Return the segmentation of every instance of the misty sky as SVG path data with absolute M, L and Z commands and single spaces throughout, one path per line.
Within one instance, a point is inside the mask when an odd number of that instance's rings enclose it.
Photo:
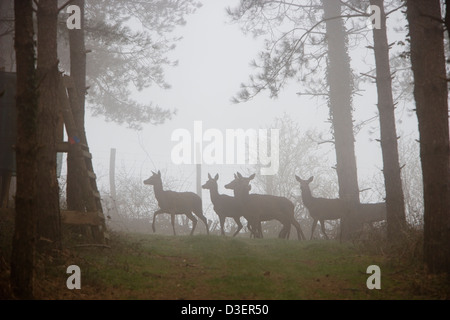
M 249 102 L 241 104 L 232 104 L 231 99 L 239 90 L 240 83 L 246 82 L 253 70 L 249 65 L 250 61 L 255 58 L 262 47 L 262 40 L 243 35 L 238 25 L 228 24 L 224 1 L 208 1 L 193 15 L 187 17 L 187 24 L 178 31 L 183 37 L 175 50 L 171 53 L 171 57 L 179 60 L 178 67 L 166 69 L 166 81 L 173 86 L 168 91 L 153 87 L 135 96 L 142 102 L 152 101 L 164 108 L 177 109 L 178 112 L 174 119 L 161 126 L 144 125 L 143 130 L 138 132 L 110 123 L 106 123 L 103 118 L 92 118 L 87 111 L 86 127 L 88 142 L 94 158 L 94 165 L 101 184 L 108 184 L 109 148 L 117 148 L 117 159 L 116 170 L 126 169 L 135 177 L 144 179 L 151 175 L 150 170 L 167 170 L 171 176 L 179 176 L 184 182 L 184 190 L 195 191 L 195 165 L 187 165 L 175 166 L 170 159 L 171 150 L 176 143 L 171 141 L 171 134 L 175 129 L 182 128 L 193 130 L 194 121 L 202 120 L 204 129 L 215 128 L 221 130 L 237 128 L 245 129 L 267 127 L 274 119 L 286 113 L 292 116 L 305 131 L 312 128 L 325 133 L 329 131 L 328 108 L 325 100 L 312 99 L 295 95 L 299 90 L 299 84 L 293 83 L 283 91 L 277 99 L 270 99 L 268 93 L 264 92 Z M 369 131 L 379 127 L 377 119 L 361 131 L 356 138 L 356 147 L 359 177 L 371 176 L 382 168 L 379 143 L 373 140 L 379 138 L 379 132 L 369 135 Z M 355 118 L 357 122 L 373 117 L 376 112 L 376 89 L 374 84 L 359 96 L 354 96 Z M 206 181 L 207 172 L 220 174 L 219 192 L 231 194 L 222 187 L 233 178 L 232 174 L 241 166 L 224 166 L 215 167 L 204 165 L 202 172 L 202 184 Z M 414 108 L 401 102 L 398 106 L 402 122 L 397 127 L 398 132 L 415 136 L 417 130 L 416 117 L 407 110 Z M 320 146 L 329 150 L 330 157 L 335 155 L 330 143 Z M 371 68 L 362 64 L 357 73 L 367 71 Z M 366 62 L 373 64 L 373 58 L 365 54 Z M 204 191 L 203 196 L 209 200 L 209 192 Z M 360 62 L 352 61 L 353 69 Z M 227 1 L 232 6 L 239 1 Z

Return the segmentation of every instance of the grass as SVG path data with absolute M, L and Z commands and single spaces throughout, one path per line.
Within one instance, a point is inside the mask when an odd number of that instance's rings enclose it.
M 448 299 L 448 286 L 443 278 L 427 276 L 417 267 L 409 261 L 400 262 L 386 256 L 367 253 L 350 244 L 343 244 L 333 241 L 288 241 L 276 239 L 254 239 L 199 235 L 193 236 L 170 236 L 135 234 L 114 234 L 110 249 L 92 247 L 67 250 L 61 261 L 54 262 L 51 267 L 39 272 L 44 275 L 39 279 L 38 294 L 39 299 L 156 299 L 173 300 L 177 299 L 248 300 L 351 299 Z M 65 285 L 67 277 L 65 270 L 69 264 L 76 264 L 81 268 L 82 290 L 68 290 Z M 381 290 L 368 290 L 365 282 L 369 276 L 366 272 L 367 266 L 377 264 L 381 269 Z

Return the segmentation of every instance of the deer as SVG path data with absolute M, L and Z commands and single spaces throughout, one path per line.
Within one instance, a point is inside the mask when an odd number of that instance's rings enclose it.
M 249 228 L 256 237 L 262 238 L 261 221 L 277 220 L 284 226 L 277 237 L 287 239 L 289 236 L 291 225 L 294 225 L 297 231 L 298 240 L 306 239 L 297 220 L 295 220 L 294 213 L 294 205 L 291 201 L 284 197 L 270 195 L 254 194 L 250 194 L 249 192 L 251 188 L 250 181 L 254 179 L 255 173 L 248 177 L 244 177 L 238 172 L 234 175 L 235 179 L 226 185 L 225 188 L 233 190 L 235 195 L 235 198 L 239 200 L 244 217 L 248 220 Z
M 360 212 L 363 222 L 372 225 L 372 223 L 386 220 L 387 217 L 386 204 L 385 202 L 382 202 L 378 203 L 368 203 L 360 204 L 359 206 Z
M 234 232 L 233 237 L 237 235 L 243 227 L 240 218 L 242 216 L 239 203 L 234 197 L 223 194 L 219 194 L 218 189 L 218 182 L 219 176 L 217 173 L 214 178 L 208 173 L 208 180 L 202 187 L 203 189 L 207 189 L 210 191 L 210 195 L 214 208 L 214 210 L 219 217 L 220 224 L 221 230 L 221 235 L 225 237 L 224 226 L 226 217 L 233 218 L 239 228 Z
M 192 237 L 197 224 L 197 218 L 192 214 L 194 213 L 205 225 L 207 233 L 209 236 L 209 231 L 206 217 L 203 215 L 202 202 L 201 198 L 196 194 L 192 192 L 177 192 L 163 189 L 161 173 L 158 169 L 158 173 L 152 172 L 152 176 L 142 182 L 146 185 L 153 185 L 155 197 L 158 203 L 159 209 L 154 212 L 152 227 L 153 232 L 155 232 L 155 221 L 158 214 L 165 213 L 171 214 L 171 222 L 174 235 L 176 235 L 174 222 L 176 214 L 184 214 L 192 221 L 193 225 L 190 234 Z
M 317 223 L 319 221 L 321 225 L 321 230 L 323 234 L 327 240 L 329 239 L 325 231 L 324 220 L 337 220 L 341 218 L 348 213 L 348 208 L 344 201 L 340 199 L 317 198 L 313 197 L 310 189 L 309 184 L 313 181 L 314 177 L 312 176 L 307 180 L 302 179 L 296 175 L 295 176 L 296 180 L 300 183 L 301 195 L 304 206 L 307 208 L 310 215 L 313 219 L 313 221 L 310 240 L 312 240 Z

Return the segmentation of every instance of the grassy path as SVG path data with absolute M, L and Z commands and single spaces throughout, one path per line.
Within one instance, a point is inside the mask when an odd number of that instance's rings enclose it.
M 349 244 L 342 244 L 332 241 L 288 241 L 276 239 L 252 239 L 197 235 L 191 237 L 187 236 L 131 235 L 120 234 L 114 236 L 111 249 L 91 248 L 77 248 L 75 254 L 67 255 L 65 264 L 77 264 L 81 269 L 82 289 L 71 291 L 65 288 L 65 266 L 60 266 L 47 273 L 51 285 L 41 286 L 41 294 L 47 298 L 81 299 L 202 299 L 221 300 L 274 299 L 278 300 L 317 299 L 432 299 L 445 298 L 440 278 L 426 277 L 408 265 L 393 262 L 385 257 L 365 254 Z M 368 290 L 366 284 L 367 279 L 366 268 L 374 264 L 381 268 L 381 290 Z M 61 290 L 55 288 L 55 279 L 59 279 Z

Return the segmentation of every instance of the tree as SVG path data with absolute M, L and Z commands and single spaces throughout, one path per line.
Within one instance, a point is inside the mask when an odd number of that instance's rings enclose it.
M 359 193 L 354 143 L 352 109 L 353 79 L 347 47 L 347 35 L 341 11 L 341 3 L 333 0 L 311 1 L 306 4 L 300 4 L 284 1 L 263 1 L 259 2 L 243 0 L 236 9 L 227 9 L 233 20 L 242 22 L 247 30 L 252 29 L 255 35 L 267 33 L 266 46 L 264 52 L 260 54 L 261 64 L 254 62 L 255 67 L 261 69 L 261 73 L 256 77 L 250 76 L 250 85 L 242 85 L 242 90 L 233 101 L 238 102 L 247 101 L 264 90 L 270 90 L 271 97 L 275 97 L 289 79 L 295 78 L 298 73 L 297 80 L 303 84 L 306 80 L 317 76 L 321 71 L 326 72 L 326 85 L 320 81 L 313 82 L 317 87 L 309 92 L 316 95 L 326 86 L 329 99 L 330 115 L 336 152 L 337 172 L 340 198 L 344 199 L 349 202 L 350 214 L 348 218 L 343 219 L 343 237 L 347 237 L 357 226 L 354 217 L 356 204 L 359 203 Z M 316 49 L 314 53 L 308 54 L 308 47 L 316 47 L 321 44 L 321 53 Z M 285 24 L 287 31 L 277 32 L 275 25 Z M 326 56 L 326 71 L 320 68 Z M 305 69 L 310 71 L 305 75 L 300 75 Z
M 80 29 L 73 29 L 69 30 L 70 73 L 74 83 L 76 90 L 73 94 L 77 96 L 77 105 L 71 104 L 74 121 L 80 135 L 79 139 L 81 143 L 88 145 L 85 130 L 85 104 L 86 82 L 86 58 L 85 35 L 85 0 L 75 0 L 71 2 L 80 8 Z M 82 170 L 79 165 L 79 154 L 76 145 L 72 145 L 69 151 L 67 161 L 67 183 L 66 188 L 67 198 L 67 206 L 68 210 L 74 210 L 82 212 L 86 210 L 83 198 L 83 188 L 79 178 L 82 173 Z
M 16 101 L 18 114 L 17 121 L 17 143 L 16 150 L 17 172 L 17 189 L 15 203 L 16 208 L 15 225 L 11 263 L 11 286 L 13 293 L 17 298 L 32 299 L 34 288 L 34 270 L 36 235 L 37 201 L 37 166 L 38 142 L 37 137 L 38 97 L 35 64 L 34 32 L 33 27 L 33 9 L 31 0 L 15 0 L 14 4 L 15 20 L 15 44 L 17 67 L 17 96 Z
M 414 75 L 414 95 L 416 103 L 416 111 L 419 125 L 420 145 L 420 153 L 423 177 L 424 197 L 424 261 L 429 273 L 439 273 L 446 272 L 450 275 L 450 188 L 449 153 L 448 95 L 444 47 L 444 30 L 441 15 L 440 0 L 424 1 L 417 1 L 407 0 L 407 17 L 409 24 L 412 68 Z
M 370 0 L 370 4 L 380 8 L 380 28 L 373 28 L 374 50 L 376 65 L 376 82 L 378 94 L 378 103 L 380 130 L 380 139 L 383 161 L 383 171 L 385 183 L 387 219 L 387 233 L 388 239 L 392 241 L 400 237 L 406 226 L 406 220 L 404 204 L 404 198 L 399 161 L 397 138 L 395 119 L 395 109 L 392 88 L 392 77 L 390 69 L 389 52 L 389 46 L 387 38 L 386 23 L 386 17 L 383 0 Z
M 133 129 L 140 129 L 144 123 L 157 125 L 171 119 L 176 111 L 163 108 L 150 101 L 143 103 L 136 101 L 133 97 L 135 91 L 140 91 L 153 85 L 166 89 L 171 88 L 164 78 L 165 66 L 177 66 L 177 61 L 172 60 L 167 56 L 175 47 L 180 38 L 171 34 L 178 27 L 186 24 L 184 16 L 194 13 L 201 5 L 195 0 L 169 1 L 165 0 L 147 1 L 108 0 L 86 1 L 83 11 L 84 15 L 82 19 L 84 28 L 80 31 L 71 33 L 79 36 L 84 30 L 86 51 L 82 52 L 81 42 L 75 43 L 71 40 L 71 52 L 77 51 L 81 54 L 88 52 L 86 82 L 89 89 L 86 97 L 88 106 L 94 116 L 103 116 L 106 120 L 125 125 Z M 68 71 L 70 62 L 66 62 L 65 67 Z M 83 2 L 78 2 L 81 7 Z
M 339 186 L 339 198 L 343 199 L 348 202 L 350 208 L 349 215 L 341 219 L 342 236 L 344 239 L 349 237 L 352 232 L 356 230 L 357 226 L 355 217 L 357 213 L 354 209 L 359 202 L 359 192 L 353 130 L 352 107 L 352 89 L 353 84 L 350 63 L 350 59 L 347 49 L 347 36 L 344 25 L 344 21 L 341 17 L 341 5 L 338 1 L 324 0 L 323 2 L 325 25 L 326 23 L 326 35 L 328 47 L 328 69 L 329 99 L 330 115 L 333 125 L 336 155 L 336 167 Z
M 39 86 L 39 108 L 37 117 L 38 133 L 38 174 L 37 178 L 39 185 L 37 192 L 38 214 L 38 233 L 39 237 L 38 248 L 41 252 L 51 253 L 51 249 L 61 249 L 61 227 L 59 201 L 59 187 L 56 172 L 56 129 L 59 121 L 58 112 L 58 84 L 60 76 L 58 68 L 57 47 L 57 21 L 58 11 L 57 0 L 40 0 L 38 4 L 37 16 L 38 24 L 38 48 L 37 71 Z
M 103 115 L 107 120 L 126 125 L 131 128 L 139 130 L 144 123 L 161 124 L 172 117 L 175 112 L 156 106 L 152 103 L 143 104 L 132 99 L 133 91 L 143 89 L 155 84 L 163 88 L 170 88 L 164 79 L 164 66 L 175 66 L 176 62 L 168 59 L 167 54 L 175 48 L 175 44 L 180 38 L 169 38 L 169 34 L 177 27 L 186 23 L 183 16 L 194 12 L 201 5 L 195 0 L 184 0 L 175 2 L 162 0 L 147 2 L 134 2 L 123 0 L 86 2 L 82 0 L 76 0 L 71 2 L 81 8 L 81 29 L 69 30 L 70 61 L 64 68 L 69 69 L 77 89 L 79 104 L 73 111 L 74 119 L 81 136 L 80 143 L 88 144 L 84 124 L 86 98 L 93 115 Z M 81 170 L 77 166 L 76 155 L 72 151 L 68 158 L 67 199 L 68 209 L 84 211 L 81 190 L 78 179 Z M 89 83 L 89 93 L 86 97 L 87 90 L 86 83 Z M 131 18 L 135 19 L 132 25 L 128 23 Z

